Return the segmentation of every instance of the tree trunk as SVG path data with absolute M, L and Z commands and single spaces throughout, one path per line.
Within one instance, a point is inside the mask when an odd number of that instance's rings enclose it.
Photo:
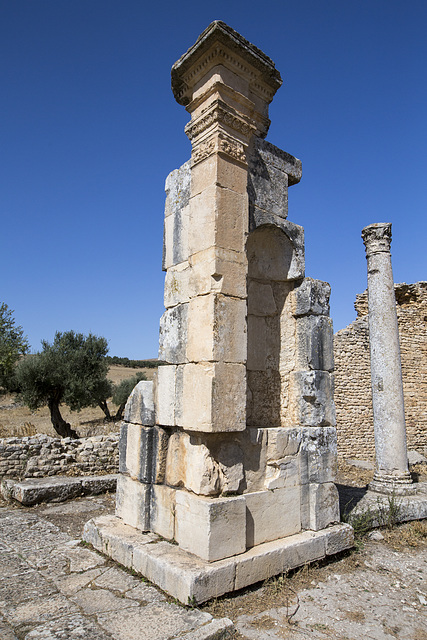
M 102 400 L 98 401 L 99 408 L 101 408 L 105 415 L 107 420 L 111 421 L 112 419 L 106 400 Z
M 75 431 L 71 429 L 71 425 L 64 420 L 61 415 L 59 407 L 59 399 L 55 397 L 49 399 L 48 403 L 49 411 L 50 409 L 51 420 L 54 430 L 62 437 L 69 437 L 75 439 L 79 437 Z
M 114 420 L 121 420 L 123 415 L 124 410 L 126 405 L 127 400 L 126 402 L 121 403 L 120 406 L 119 406 L 115 416 L 114 415 Z

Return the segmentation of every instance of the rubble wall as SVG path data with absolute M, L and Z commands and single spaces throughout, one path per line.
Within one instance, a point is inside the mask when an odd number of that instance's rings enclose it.
M 58 475 L 93 475 L 113 473 L 117 473 L 119 458 L 118 450 L 119 434 L 114 434 L 79 439 L 63 438 L 54 438 L 44 435 L 40 435 L 21 438 L 16 437 L 0 439 L 0 476 L 12 478 L 34 478 Z
M 337 423 L 338 451 L 338 458 L 375 459 L 375 453 L 370 368 L 367 291 L 356 296 L 355 308 L 358 316 L 355 321 L 334 335 L 335 381 L 335 399 Z M 395 284 L 395 291 L 401 353 L 407 439 L 408 450 L 416 450 L 425 455 L 427 451 L 427 282 L 419 282 L 414 284 Z

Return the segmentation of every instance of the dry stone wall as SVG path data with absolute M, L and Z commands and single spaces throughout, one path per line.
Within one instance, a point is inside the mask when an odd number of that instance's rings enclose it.
M 20 438 L 10 438 L 0 439 L 0 476 L 12 478 L 36 478 L 57 475 L 93 475 L 113 473 L 118 472 L 118 447 L 119 435 L 114 434 L 103 436 L 97 436 L 81 439 L 73 439 L 69 438 L 59 439 L 43 435 Z
M 370 369 L 367 291 L 356 296 L 355 308 L 358 316 L 355 321 L 334 336 L 335 377 L 335 400 L 337 421 L 338 457 L 345 458 L 375 459 L 375 454 Z M 427 451 L 427 282 L 420 282 L 413 284 L 395 284 L 395 291 L 401 353 L 407 439 L 408 450 L 416 450 L 425 455 Z

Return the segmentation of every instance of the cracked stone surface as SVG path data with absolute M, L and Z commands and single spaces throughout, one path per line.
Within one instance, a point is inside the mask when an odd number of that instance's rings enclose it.
M 314 640 L 427 640 L 427 545 L 399 551 L 392 550 L 383 540 L 369 540 L 349 568 L 345 558 L 335 561 L 323 568 L 319 578 L 293 592 L 284 592 L 277 603 L 252 610 L 249 599 L 262 600 L 263 585 L 235 595 L 234 602 L 240 605 L 232 614 L 225 609 L 209 613 L 202 608 L 190 609 L 173 604 L 158 589 L 88 548 L 80 546 L 79 534 L 89 516 L 111 513 L 115 502 L 111 498 L 98 496 L 77 499 L 63 505 L 47 504 L 32 508 L 0 506 L 0 640 L 232 640 L 303 640 L 307 638 Z M 289 624 L 286 617 L 296 609 L 297 595 L 299 607 Z
M 82 530 L 84 523 L 96 507 L 111 510 L 111 501 L 99 497 L 78 499 L 62 506 L 54 505 L 49 517 L 50 505 L 44 505 L 34 508 L 0 506 L 0 640 L 173 640 L 178 637 L 190 640 L 218 640 L 229 637 L 228 630 L 233 629 L 232 622 L 224 618 L 216 619 L 208 613 L 179 606 L 171 602 L 155 587 L 130 574 L 99 554 L 80 545 L 80 539 L 72 537 L 58 526 L 64 513 L 63 529 L 73 531 Z

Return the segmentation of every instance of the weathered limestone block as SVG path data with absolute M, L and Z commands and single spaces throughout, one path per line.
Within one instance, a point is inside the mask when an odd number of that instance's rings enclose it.
M 156 423 L 165 426 L 175 426 L 175 413 L 176 391 L 176 376 L 178 367 L 174 365 L 165 365 L 158 367 L 157 373 L 156 396 L 156 401 L 155 405 L 156 411 Z
M 217 247 L 238 252 L 244 251 L 247 228 L 247 193 L 241 194 L 228 189 L 212 184 L 198 194 L 194 195 L 190 198 L 190 209 L 188 243 L 190 256 L 211 247 Z
M 333 351 L 333 328 L 332 321 L 329 317 L 321 315 L 313 315 L 298 318 L 296 323 L 297 357 L 297 367 L 301 369 L 307 369 L 322 370 L 331 372 L 334 368 Z
M 328 316 L 330 308 L 329 303 L 331 288 L 329 284 L 325 282 L 306 277 L 299 286 L 295 288 L 291 294 L 292 313 L 297 317 L 311 314 L 316 315 L 323 315 Z
M 154 399 L 153 381 L 140 381 L 135 387 L 131 393 L 127 401 L 124 412 L 124 421 L 147 426 L 151 426 L 155 424 Z
M 189 252 L 188 245 L 190 206 L 186 206 L 175 213 L 164 218 L 164 237 L 163 266 L 164 270 L 184 262 L 188 259 Z
M 154 427 L 144 427 L 140 425 L 129 423 L 127 430 L 126 467 L 127 473 L 134 479 L 147 483 L 151 483 L 152 469 L 153 437 Z
M 169 540 L 173 540 L 175 533 L 175 490 L 165 485 L 156 484 L 152 485 L 150 509 L 150 527 L 151 531 Z
M 247 253 L 249 274 L 251 278 L 269 281 L 286 281 L 304 277 L 304 249 L 303 228 L 286 221 L 280 222 L 280 227 L 277 226 L 274 217 L 265 217 L 264 221 L 255 230 L 250 233 L 247 243 Z
M 265 489 L 277 489 L 287 487 L 296 486 L 300 484 L 300 448 L 302 436 L 301 429 L 295 428 L 273 428 L 267 430 L 266 464 L 265 485 Z
M 300 480 L 300 484 L 313 483 L 322 483 L 333 482 L 336 474 L 337 454 L 337 435 L 335 427 L 306 428 L 301 429 L 300 461 L 300 471 L 301 475 Z
M 247 548 L 294 534 L 301 530 L 301 519 L 300 508 L 301 502 L 299 485 L 270 491 L 262 491 L 244 494 L 247 515 L 246 524 L 246 532 Z
M 352 525 L 341 523 L 337 527 L 337 525 L 330 527 L 326 530 L 326 555 L 333 555 L 345 549 L 348 549 L 354 546 L 354 531 Z
M 262 283 L 251 280 L 248 286 L 248 314 L 252 314 L 256 316 L 271 316 L 276 314 L 277 310 L 276 302 L 275 302 L 271 285 L 266 283 Z
M 248 315 L 247 320 L 248 341 L 247 360 L 247 367 L 248 371 L 265 371 L 267 367 L 267 325 L 266 320 L 264 317 L 253 315 Z
M 294 184 L 301 179 L 301 162 L 268 142 L 259 138 L 254 138 L 249 160 L 249 168 L 248 187 L 250 214 L 256 209 L 273 213 L 283 218 L 287 218 L 288 210 L 288 184 Z
M 202 295 L 212 292 L 219 293 L 239 298 L 246 298 L 246 282 L 247 264 L 245 254 L 217 247 L 210 247 L 191 256 L 190 259 L 191 270 L 189 276 L 189 296 Z
M 270 369 L 263 371 L 256 371 L 248 370 L 247 380 L 250 392 L 249 396 L 251 404 L 248 408 L 248 416 L 247 418 L 248 426 L 257 426 L 262 425 L 266 427 L 278 427 L 281 423 L 281 395 L 282 387 L 280 373 L 275 370 Z
M 179 304 L 165 311 L 160 320 L 159 353 L 159 359 L 167 362 L 171 364 L 182 364 L 187 362 L 186 354 L 187 332 L 189 303 Z
M 189 301 L 190 293 L 190 282 L 191 270 L 188 260 L 173 267 L 167 269 L 165 278 L 164 295 L 164 305 L 167 310 L 179 304 L 187 303 Z
M 240 589 L 275 575 L 286 572 L 290 568 L 297 567 L 325 557 L 325 537 L 317 537 L 311 532 L 303 532 L 297 536 L 292 536 L 267 543 L 260 547 L 255 547 L 244 554 L 241 561 L 236 564 L 236 572 L 234 590 Z
M 127 431 L 128 423 L 122 422 L 120 426 L 119 451 L 119 473 L 127 473 L 126 461 L 127 439 Z
M 243 364 L 225 363 L 204 363 L 194 364 L 190 363 L 183 366 L 183 405 L 181 426 L 190 431 L 211 432 L 242 431 L 246 428 L 245 411 L 245 396 L 242 392 L 245 388 L 246 368 Z
M 121 518 L 125 523 L 142 531 L 150 531 L 150 501 L 151 485 L 142 483 L 127 476 L 119 474 L 117 482 L 116 501 L 116 515 Z
M 191 602 L 201 602 L 220 595 L 233 589 L 235 569 L 233 562 L 229 560 L 216 562 L 212 565 L 208 565 L 198 558 L 181 551 L 178 546 L 164 541 L 151 545 L 144 544 L 135 545 L 133 549 L 133 569 L 161 588 L 165 592 L 172 595 L 185 605 Z M 210 629 L 211 623 L 203 626 L 202 637 L 213 639 L 227 636 L 223 629 Z M 193 640 L 200 640 L 200 634 L 196 631 L 189 636 L 193 635 Z
M 298 183 L 302 175 L 302 166 L 301 161 L 267 141 L 254 136 L 249 160 L 250 198 L 251 204 L 286 217 L 285 205 L 287 201 L 283 192 L 286 186 Z
M 243 455 L 243 450 L 236 442 L 223 442 L 220 446 L 217 455 L 217 459 L 221 473 L 220 481 L 221 493 L 228 494 L 238 492 L 244 478 Z
M 188 259 L 188 236 L 190 187 L 191 181 L 190 160 L 178 169 L 172 172 L 168 177 L 165 185 L 167 197 L 166 196 L 164 231 L 163 264 L 163 269 L 165 270 Z
M 314 483 L 301 486 L 301 520 L 303 529 L 310 529 L 316 531 L 323 529 L 331 524 L 340 522 L 339 501 L 338 491 L 334 483 L 330 482 L 320 484 Z
M 207 561 L 211 562 L 245 552 L 246 547 L 246 513 L 245 500 L 244 496 L 210 499 L 194 495 L 185 491 L 176 491 L 176 529 L 175 534 L 176 540 L 181 548 L 194 554 Z
M 218 464 L 213 458 L 207 446 L 197 437 L 184 432 L 178 431 L 170 436 L 167 455 L 165 480 L 167 484 L 174 487 L 184 487 L 188 490 L 198 495 L 218 495 L 220 491 L 221 472 Z
M 268 462 L 278 460 L 286 456 L 294 456 L 299 453 L 302 436 L 302 430 L 299 428 L 279 427 L 281 428 L 271 428 L 266 431 L 267 437 L 267 445 L 266 449 Z
M 122 428 L 120 448 L 120 472 L 131 476 L 132 478 L 144 483 L 158 482 L 163 482 L 165 473 L 168 435 L 162 427 L 146 427 L 125 422 Z
M 244 454 L 244 471 L 246 487 L 244 491 L 251 492 L 258 491 L 264 489 L 266 462 L 266 452 L 267 436 L 270 429 L 260 428 L 254 428 L 248 427 L 245 431 L 238 434 L 238 438 L 239 444 Z
M 187 359 L 193 362 L 199 362 L 208 361 L 245 363 L 247 350 L 246 331 L 246 300 L 218 294 L 209 294 L 191 299 L 189 303 L 188 320 Z M 241 331 L 236 331 L 236 327 L 241 327 Z
M 267 462 L 265 482 L 266 489 L 273 490 L 298 486 L 300 483 L 300 455 L 295 455 L 293 456 L 285 456 L 281 458 Z
M 191 174 L 191 190 L 194 195 L 200 193 L 212 184 L 217 184 L 222 187 L 233 191 L 237 193 L 243 193 L 246 191 L 248 178 L 247 167 L 239 162 L 230 157 L 225 158 L 221 156 L 210 155 L 203 160 L 193 164 Z
M 165 213 L 165 217 L 172 215 L 188 205 L 190 197 L 191 179 L 191 161 L 189 160 L 177 169 L 172 171 L 167 177 L 165 183 L 166 200 Z
M 333 401 L 333 378 L 331 374 L 323 371 L 299 371 L 291 373 L 291 391 L 290 395 L 292 404 L 291 413 L 296 424 L 300 424 L 308 426 L 334 426 L 336 422 L 335 415 L 335 409 Z

